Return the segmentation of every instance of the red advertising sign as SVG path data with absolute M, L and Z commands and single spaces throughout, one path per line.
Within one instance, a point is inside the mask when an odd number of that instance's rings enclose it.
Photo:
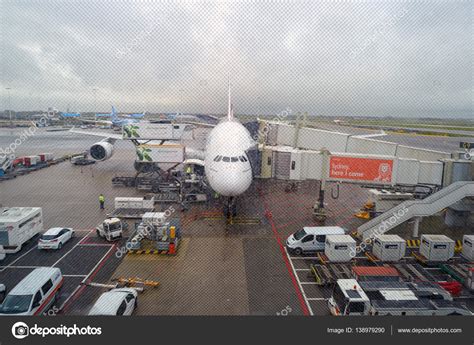
M 329 177 L 334 179 L 351 180 L 361 181 L 380 182 L 390 183 L 392 181 L 393 165 L 393 160 L 387 159 L 379 159 L 367 158 L 330 156 L 330 166 Z

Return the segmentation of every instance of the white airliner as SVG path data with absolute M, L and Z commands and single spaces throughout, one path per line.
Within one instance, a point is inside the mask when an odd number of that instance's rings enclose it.
M 253 177 L 251 165 L 246 152 L 254 146 L 255 144 L 249 132 L 233 115 L 233 108 L 231 98 L 231 89 L 229 84 L 228 107 L 228 112 L 227 117 L 221 120 L 217 126 L 212 129 L 207 139 L 204 164 L 206 175 L 209 183 L 213 190 L 223 196 L 229 197 L 225 212 L 228 218 L 231 213 L 234 217 L 236 212 L 235 205 L 235 197 L 244 193 L 249 187 L 252 181 Z
M 241 195 L 248 189 L 252 182 L 253 176 L 251 164 L 247 155 L 247 151 L 255 146 L 255 143 L 247 129 L 234 117 L 231 96 L 231 88 L 229 83 L 228 100 L 228 112 L 226 117 L 220 120 L 220 122 L 213 128 L 208 136 L 204 153 L 194 153 L 202 159 L 192 159 L 193 163 L 203 165 L 205 170 L 208 182 L 212 189 L 222 196 L 227 197 L 226 207 L 224 211 L 227 217 L 236 215 L 235 197 Z M 105 139 L 91 147 L 91 156 L 97 160 L 104 160 L 112 157 L 114 140 L 121 139 L 120 136 L 107 133 L 87 132 L 75 130 L 73 128 L 72 132 L 83 134 L 101 136 Z M 191 150 L 186 149 L 187 157 L 192 156 Z M 169 138 L 155 138 L 152 140 L 169 140 Z M 141 140 L 135 140 L 134 144 L 139 145 Z M 209 126 L 207 123 L 202 125 Z

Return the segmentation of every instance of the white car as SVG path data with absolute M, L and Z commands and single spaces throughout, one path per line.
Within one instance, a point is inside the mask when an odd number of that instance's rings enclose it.
M 137 290 L 130 288 L 116 288 L 102 294 L 91 309 L 88 315 L 92 315 L 117 316 L 130 316 L 137 307 L 137 297 L 138 293 Z
M 74 230 L 71 228 L 66 228 L 56 227 L 48 230 L 40 237 L 38 245 L 38 249 L 55 249 L 57 250 L 62 248 L 62 246 L 74 236 Z

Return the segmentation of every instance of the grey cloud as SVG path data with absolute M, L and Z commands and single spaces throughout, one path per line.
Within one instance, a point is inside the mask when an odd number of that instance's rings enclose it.
M 112 102 L 122 111 L 174 111 L 219 113 L 225 111 L 226 81 L 230 74 L 234 86 L 235 106 L 238 113 L 277 113 L 286 108 L 324 115 L 472 116 L 472 34 L 471 1 L 411 2 L 381 1 L 374 2 L 288 1 L 203 1 L 199 2 L 52 0 L 48 1 L 5 1 L 1 18 L 3 55 L 1 87 L 12 87 L 12 102 L 15 109 L 37 109 L 39 98 L 47 105 L 63 108 L 70 104 L 80 111 L 92 110 L 93 88 L 99 88 L 97 100 L 103 112 Z

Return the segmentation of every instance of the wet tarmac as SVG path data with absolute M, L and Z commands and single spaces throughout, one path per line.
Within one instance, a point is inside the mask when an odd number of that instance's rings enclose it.
M 7 206 L 42 206 L 45 227 L 62 226 L 75 228 L 79 235 L 58 252 L 40 252 L 35 248 L 36 240 L 31 241 L 20 253 L 9 256 L 0 265 L 0 283 L 5 283 L 9 289 L 36 266 L 59 266 L 66 277 L 66 285 L 56 304 L 65 315 L 86 314 L 103 289 L 86 285 L 89 283 L 113 283 L 114 279 L 137 277 L 161 282 L 159 288 L 148 288 L 139 297 L 137 315 L 328 315 L 327 301 L 330 291 L 313 285 L 307 262 L 293 258 L 284 248 L 286 237 L 305 226 L 318 225 L 310 213 L 318 195 L 318 181 L 300 182 L 295 192 L 285 192 L 286 181 L 256 180 L 245 195 L 238 199 L 238 214 L 257 221 L 251 224 L 227 224 L 221 215 L 222 199 L 194 205 L 183 213 L 178 206 L 173 216 L 181 220 L 183 239 L 176 256 L 147 255 L 129 255 L 122 257 L 115 256 L 117 249 L 124 245 L 124 241 L 111 244 L 97 237 L 93 230 L 113 208 L 114 197 L 141 196 L 145 194 L 132 188 L 112 188 L 111 178 L 120 175 L 133 175 L 134 149 L 128 142 L 118 142 L 113 157 L 109 160 L 85 167 L 74 166 L 68 161 L 11 180 L 0 182 L 0 204 Z M 339 193 L 335 193 L 335 185 L 329 183 L 326 201 L 328 216 L 327 225 L 339 225 L 349 232 L 364 222 L 353 216 L 367 200 L 367 191 L 356 185 L 341 185 Z M 17 155 L 25 155 L 52 152 L 57 156 L 86 150 L 98 138 L 72 135 L 64 132 L 41 132 L 17 148 Z M 5 129 L 0 129 L 0 146 L 8 145 L 12 137 Z M 98 196 L 102 192 L 106 198 L 106 210 L 99 210 Z M 205 138 L 205 132 L 197 132 L 196 137 L 200 148 Z M 169 205 L 157 205 L 157 210 L 164 210 Z M 401 229 L 401 233 L 408 236 L 409 230 Z

